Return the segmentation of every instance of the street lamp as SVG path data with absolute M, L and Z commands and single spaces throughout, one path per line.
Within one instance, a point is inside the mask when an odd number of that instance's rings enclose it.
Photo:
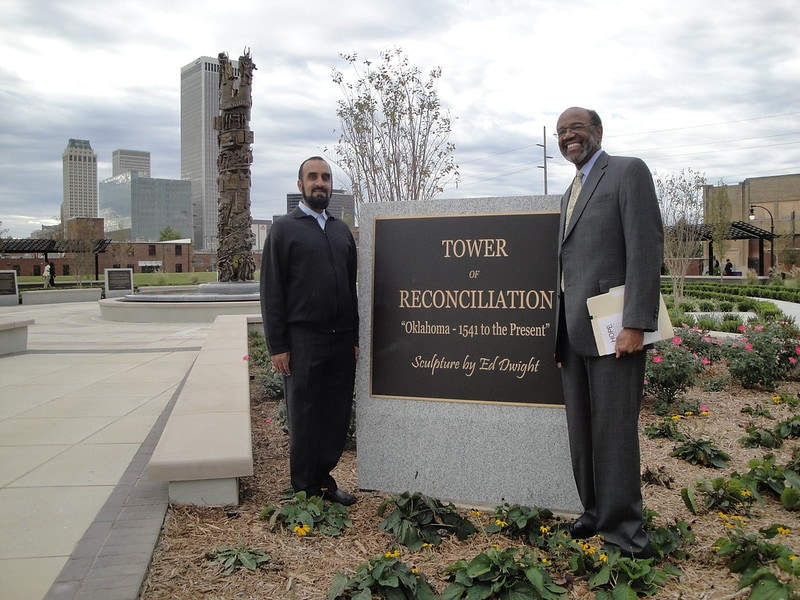
M 763 206 L 759 205 L 755 205 L 751 204 L 749 211 L 750 212 L 749 217 L 750 221 L 755 221 L 754 208 L 760 208 L 766 211 L 770 218 L 770 232 L 771 236 L 770 241 L 771 246 L 770 250 L 771 254 L 771 269 L 774 269 L 774 219 L 772 214 L 770 210 Z

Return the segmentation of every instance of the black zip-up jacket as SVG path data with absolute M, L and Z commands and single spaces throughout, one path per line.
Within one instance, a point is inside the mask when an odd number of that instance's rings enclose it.
M 358 346 L 358 310 L 356 290 L 357 255 L 355 242 L 348 226 L 342 221 L 329 215 L 324 232 L 315 219 L 297 208 L 290 213 L 275 220 L 267 237 L 262 256 L 260 280 L 261 308 L 268 349 L 271 355 L 290 351 L 287 331 L 289 326 L 299 326 L 321 332 L 351 333 L 354 347 Z

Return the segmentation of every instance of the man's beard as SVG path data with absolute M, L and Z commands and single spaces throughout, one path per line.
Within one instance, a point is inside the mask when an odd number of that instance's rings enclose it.
M 305 190 L 303 193 L 303 200 L 308 206 L 315 210 L 323 210 L 328 207 L 330 200 L 330 196 L 325 194 L 324 192 L 318 192 L 315 194 L 312 190 L 312 195 L 306 195 Z

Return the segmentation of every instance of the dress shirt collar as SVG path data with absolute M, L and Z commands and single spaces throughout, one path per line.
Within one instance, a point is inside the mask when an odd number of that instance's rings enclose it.
M 321 228 L 324 230 L 326 222 L 329 216 L 325 210 L 320 213 L 315 212 L 304 203 L 300 202 L 298 206 L 305 214 L 312 217 L 316 219 Z

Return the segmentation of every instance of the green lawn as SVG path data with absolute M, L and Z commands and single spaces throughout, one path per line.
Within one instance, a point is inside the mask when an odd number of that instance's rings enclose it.
M 134 287 L 149 286 L 178 285 L 192 285 L 202 283 L 214 282 L 217 278 L 217 272 L 194 272 L 192 273 L 133 273 L 133 279 Z M 41 283 L 43 278 L 34 276 L 22 276 L 17 278 L 19 283 Z M 60 275 L 55 278 L 57 283 L 62 284 L 75 281 L 74 277 Z M 84 279 L 84 284 L 89 283 Z M 100 276 L 100 282 L 104 278 Z

